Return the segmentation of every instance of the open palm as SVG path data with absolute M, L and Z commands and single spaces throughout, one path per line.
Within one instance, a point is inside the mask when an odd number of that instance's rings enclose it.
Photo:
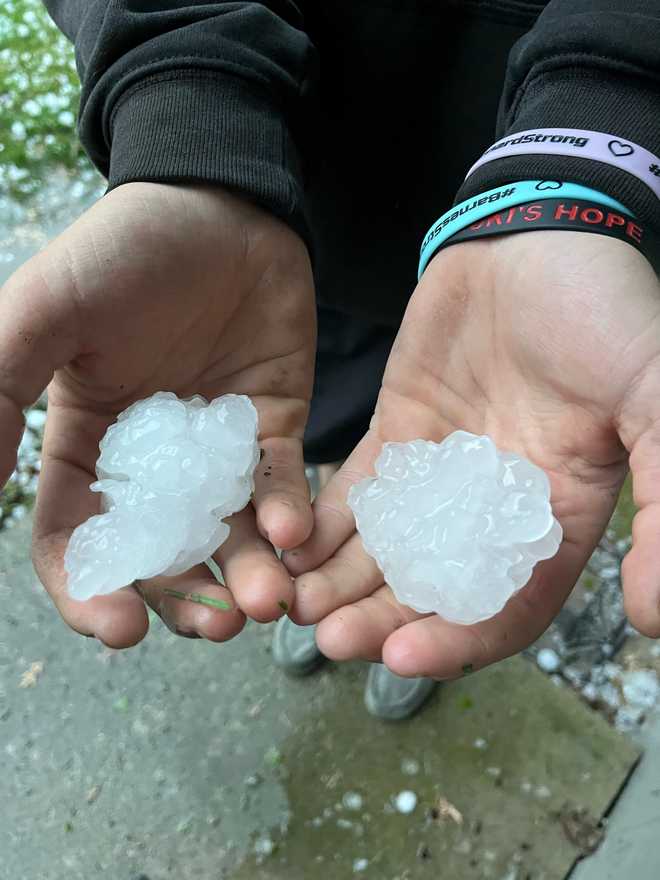
M 302 440 L 312 382 L 315 341 L 315 312 L 311 271 L 304 244 L 283 223 L 220 189 L 131 184 L 113 191 L 22 269 L 3 288 L 0 299 L 0 478 L 10 475 L 23 422 L 21 409 L 33 402 L 49 382 L 49 403 L 32 550 L 37 571 L 65 620 L 77 630 L 117 647 L 133 644 L 147 632 L 148 620 L 143 598 L 179 633 L 222 640 L 241 630 L 247 614 L 259 620 L 273 620 L 292 596 L 291 580 L 270 545 L 293 548 L 310 534 L 312 517 L 302 455 Z M 72 528 L 98 510 L 99 498 L 89 492 L 100 439 L 120 410 L 158 390 L 173 391 L 184 398 L 199 393 L 210 399 L 227 392 L 250 395 L 259 412 L 260 443 L 265 453 L 257 472 L 254 505 L 232 519 L 232 535 L 217 555 L 227 587 L 219 586 L 203 564 L 180 577 L 159 579 L 84 602 L 73 601 L 66 591 L 63 556 Z M 223 612 L 164 596 L 163 585 L 229 600 L 234 610 Z
M 552 622 L 605 528 L 630 463 L 638 512 L 634 525 L 634 545 L 623 566 L 626 607 L 632 623 L 649 635 L 660 636 L 660 284 L 646 260 L 625 244 L 595 235 L 550 231 L 456 245 L 437 255 L 425 272 L 411 300 L 389 360 L 370 430 L 315 503 L 315 529 L 307 543 L 285 555 L 286 565 L 297 578 L 294 617 L 300 624 L 320 621 L 316 638 L 323 652 L 335 659 L 359 658 L 384 661 L 396 674 L 449 678 L 506 657 L 531 643 Z M 364 552 L 345 498 L 351 483 L 373 473 L 373 464 L 384 441 L 404 441 L 420 437 L 439 441 L 456 429 L 489 434 L 500 448 L 521 453 L 546 470 L 551 480 L 553 509 L 565 532 L 558 556 L 537 566 L 529 584 L 494 618 L 472 626 L 452 625 L 435 615 L 424 617 L 397 602 L 374 562 Z

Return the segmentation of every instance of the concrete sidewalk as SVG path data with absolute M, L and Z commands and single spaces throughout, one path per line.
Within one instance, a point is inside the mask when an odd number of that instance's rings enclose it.
M 657 880 L 660 876 L 660 712 L 647 721 L 637 739 L 644 752 L 640 762 L 613 808 L 607 822 L 607 835 L 596 853 L 578 864 L 569 880 L 628 880 Z
M 114 652 L 68 631 L 57 617 L 28 563 L 28 521 L 0 536 L 0 804 L 0 879 L 5 880 L 97 880 L 189 880 L 338 880 L 362 876 L 376 880 L 563 880 L 578 856 L 593 847 L 601 834 L 596 827 L 638 758 L 638 748 L 528 662 L 519 658 L 440 689 L 426 709 L 410 722 L 388 726 L 369 717 L 361 704 L 366 668 L 360 665 L 328 666 L 312 679 L 290 682 L 269 660 L 271 627 L 249 626 L 239 638 L 224 646 L 178 639 L 156 621 L 144 643 L 128 652 Z M 613 841 L 635 842 L 616 812 L 607 833 Z M 636 869 L 635 880 L 658 880 L 650 861 Z M 415 806 L 409 814 L 399 811 L 406 799 Z M 657 802 L 654 811 L 641 821 L 657 821 Z M 616 876 L 594 873 L 578 880 Z

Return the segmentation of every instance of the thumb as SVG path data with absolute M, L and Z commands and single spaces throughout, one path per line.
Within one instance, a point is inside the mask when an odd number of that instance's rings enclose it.
M 75 281 L 66 261 L 54 259 L 48 250 L 32 259 L 17 271 L 0 290 L 0 485 L 4 485 L 15 467 L 17 449 L 24 427 L 23 410 L 35 402 L 51 380 L 55 370 L 72 360 L 78 352 L 78 323 L 76 316 Z
M 622 571 L 626 613 L 634 627 L 647 636 L 655 638 L 660 637 L 660 362 L 651 365 L 639 381 L 631 402 L 624 405 L 621 418 L 620 437 L 630 452 L 630 466 L 633 478 L 633 498 L 638 509 L 634 518 L 632 531 L 633 545 L 623 562 Z

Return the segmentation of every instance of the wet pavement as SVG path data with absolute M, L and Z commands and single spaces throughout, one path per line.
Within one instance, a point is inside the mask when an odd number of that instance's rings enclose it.
M 0 877 L 35 880 L 207 878 L 211 880 L 307 880 L 361 877 L 391 880 L 492 878 L 498 880 L 562 880 L 577 857 L 595 846 L 602 834 L 597 825 L 637 760 L 638 749 L 564 688 L 521 657 L 440 689 L 420 716 L 403 724 L 384 724 L 369 717 L 361 704 L 366 668 L 360 665 L 328 666 L 309 680 L 290 680 L 273 667 L 270 656 L 271 627 L 251 626 L 231 644 L 222 646 L 176 638 L 155 619 L 145 643 L 126 652 L 114 652 L 68 631 L 55 615 L 28 562 L 29 519 L 0 536 L 0 802 L 4 807 L 0 832 Z

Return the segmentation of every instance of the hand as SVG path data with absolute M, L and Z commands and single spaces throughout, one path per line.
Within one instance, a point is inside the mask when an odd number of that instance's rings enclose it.
M 0 295 L 0 477 L 4 483 L 14 467 L 16 447 L 23 428 L 22 409 L 31 404 L 49 382 L 49 403 L 34 529 L 33 553 L 36 570 L 65 621 L 80 633 L 93 635 L 114 648 L 139 642 L 148 629 L 148 617 L 141 594 L 174 630 L 221 641 L 241 631 L 246 614 L 262 622 L 282 615 L 278 602 L 292 602 L 292 582 L 270 545 L 292 548 L 308 537 L 313 522 L 303 462 L 302 441 L 312 383 L 315 345 L 315 306 L 310 265 L 304 244 L 282 222 L 220 189 L 130 183 L 113 191 L 9 280 Z M 228 587 L 219 586 L 205 565 L 198 566 L 183 577 L 141 582 L 140 593 L 130 587 L 80 603 L 68 597 L 62 559 L 72 529 L 99 509 L 99 497 L 89 492 L 101 437 L 122 409 L 158 390 L 171 390 L 184 397 L 199 393 L 210 399 L 227 392 L 249 394 L 258 409 L 263 460 L 257 471 L 254 506 L 233 517 L 231 536 L 216 555 Z M 230 601 L 235 610 L 225 612 L 162 595 L 163 585 Z
M 398 675 L 451 678 L 517 653 L 537 638 L 557 614 L 608 522 L 630 461 L 637 507 L 633 547 L 623 565 L 626 608 L 632 624 L 647 635 L 660 636 L 660 284 L 646 260 L 625 244 L 592 234 L 546 231 L 460 244 L 439 253 L 428 267 L 412 297 L 392 351 L 370 430 L 315 503 L 315 529 L 307 543 L 285 555 L 286 565 L 297 578 L 293 619 L 304 624 L 319 621 L 316 641 L 329 658 L 381 660 Z M 384 441 L 406 441 L 419 437 L 439 441 L 456 429 L 489 434 L 500 448 L 522 453 L 549 473 L 553 508 L 564 529 L 564 540 L 556 557 L 537 566 L 529 584 L 494 618 L 472 626 L 451 625 L 435 615 L 424 617 L 397 603 L 374 562 L 364 552 L 345 501 L 350 484 L 373 473 L 373 464 Z

